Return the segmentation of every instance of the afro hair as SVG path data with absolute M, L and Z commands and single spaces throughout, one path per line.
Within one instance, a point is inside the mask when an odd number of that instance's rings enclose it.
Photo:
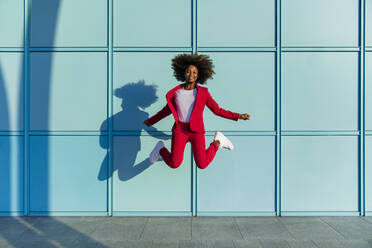
M 193 65 L 197 67 L 198 69 L 198 77 L 196 81 L 196 83 L 203 84 L 207 83 L 206 82 L 209 78 L 213 78 L 212 75 L 215 74 L 214 69 L 213 71 L 214 66 L 211 59 L 207 55 L 189 54 L 180 54 L 178 55 L 172 59 L 172 70 L 173 68 L 175 78 L 179 81 L 184 82 L 186 81 L 185 76 L 185 70 L 189 67 L 187 66 Z

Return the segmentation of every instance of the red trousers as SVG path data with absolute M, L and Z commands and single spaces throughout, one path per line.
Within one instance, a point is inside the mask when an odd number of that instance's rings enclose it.
M 210 164 L 214 157 L 218 149 L 217 143 L 213 141 L 207 149 L 205 149 L 205 137 L 203 133 L 197 133 L 190 130 L 190 124 L 188 123 L 178 121 L 179 125 L 175 124 L 172 129 L 172 133 L 171 154 L 165 147 L 160 150 L 160 154 L 166 164 L 172 168 L 178 168 L 181 164 L 183 160 L 184 150 L 187 142 L 190 142 L 192 147 L 194 159 L 197 165 L 200 169 L 204 169 Z

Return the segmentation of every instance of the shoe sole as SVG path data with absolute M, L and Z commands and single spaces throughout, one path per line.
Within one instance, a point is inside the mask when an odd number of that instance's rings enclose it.
M 224 141 L 223 143 L 227 143 L 228 147 L 224 146 L 221 147 L 228 149 L 229 150 L 233 150 L 234 148 L 234 147 L 231 141 L 224 135 L 220 132 L 218 132 L 218 133 Z M 215 136 L 217 136 L 216 134 Z

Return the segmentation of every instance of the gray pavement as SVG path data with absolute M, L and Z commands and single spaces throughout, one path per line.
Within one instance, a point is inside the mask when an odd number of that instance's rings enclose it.
M 39 248 L 48 247 L 122 247 L 139 248 L 145 247 L 152 248 L 156 247 L 165 248 L 189 248 L 193 247 L 208 248 L 216 247 L 237 248 L 282 248 L 357 248 L 372 247 L 372 217 L 366 217 L 0 217 L 0 247 L 35 247 Z

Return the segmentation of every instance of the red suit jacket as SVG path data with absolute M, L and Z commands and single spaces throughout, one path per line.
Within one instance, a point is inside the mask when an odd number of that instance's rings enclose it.
M 219 107 L 219 106 L 214 100 L 209 93 L 208 88 L 200 86 L 196 83 L 197 93 L 194 104 L 190 119 L 190 129 L 195 132 L 205 133 L 204 125 L 203 120 L 203 112 L 205 105 L 215 114 L 222 117 L 233 120 L 237 121 L 239 117 L 239 113 L 232 112 Z M 180 84 L 169 91 L 166 95 L 167 104 L 160 111 L 150 118 L 148 120 L 151 126 L 154 124 L 172 113 L 175 119 L 175 124 L 178 124 L 179 119 L 176 110 L 176 106 L 174 93 L 183 86 Z

